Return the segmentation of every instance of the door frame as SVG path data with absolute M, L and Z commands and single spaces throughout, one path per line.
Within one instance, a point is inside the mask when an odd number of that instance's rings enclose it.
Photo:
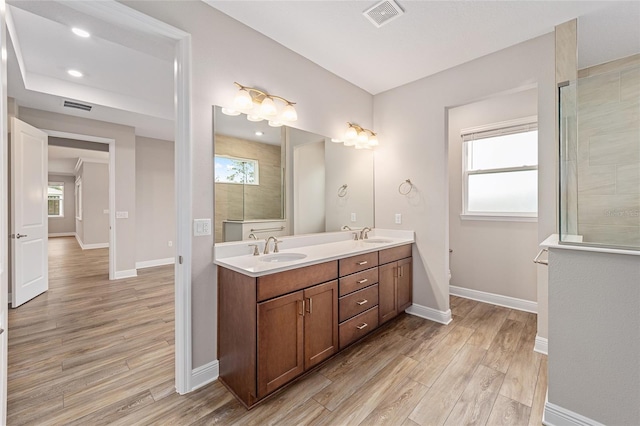
M 39 129 L 46 133 L 51 137 L 63 138 L 84 141 L 108 144 L 109 152 L 109 160 L 108 164 L 109 170 L 109 257 L 109 280 L 113 280 L 117 279 L 116 256 L 116 229 L 115 212 L 116 208 L 115 203 L 115 139 L 95 136 L 78 134 L 67 132 L 45 129 Z
M 0 379 L 0 423 L 6 423 L 7 381 L 8 359 L 7 355 L 8 349 L 8 335 L 6 331 L 8 327 L 8 227 L 8 158 L 8 117 L 7 94 L 7 55 L 0 55 L 0 194 L 4 194 L 0 198 L 0 240 L 3 244 L 0 244 L 0 328 L 6 329 L 0 335 L 0 369 L 2 373 Z M 0 0 L 0 51 L 6 52 L 7 33 L 6 28 L 6 7 L 5 0 Z

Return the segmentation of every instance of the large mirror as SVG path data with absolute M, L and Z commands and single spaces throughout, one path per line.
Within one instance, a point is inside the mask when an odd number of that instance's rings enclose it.
M 290 127 L 269 127 L 266 121 L 256 122 L 248 121 L 245 115 L 230 116 L 223 113 L 217 105 L 214 109 L 215 197 L 215 243 L 277 236 L 337 231 L 347 228 L 374 227 L 374 184 L 373 151 L 365 149 L 360 150 L 333 142 L 326 137 Z

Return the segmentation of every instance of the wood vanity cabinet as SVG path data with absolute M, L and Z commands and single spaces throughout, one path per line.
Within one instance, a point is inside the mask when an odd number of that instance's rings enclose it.
M 411 246 L 407 245 L 379 251 L 379 302 L 379 323 L 381 324 L 395 317 L 402 312 L 412 304 L 412 269 Z

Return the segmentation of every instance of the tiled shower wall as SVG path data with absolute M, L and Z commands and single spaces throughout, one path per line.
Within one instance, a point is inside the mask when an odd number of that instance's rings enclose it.
M 632 56 L 582 70 L 578 72 L 577 97 L 577 164 L 578 234 L 582 235 L 585 242 L 624 246 L 640 247 L 640 53 Z

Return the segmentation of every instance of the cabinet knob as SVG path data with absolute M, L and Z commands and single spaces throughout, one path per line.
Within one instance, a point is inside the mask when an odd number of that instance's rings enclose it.
M 369 302 L 368 301 L 367 299 L 362 299 L 364 300 L 358 301 L 356 303 L 357 305 L 361 305 L 360 306 L 365 304 Z
M 358 326 L 355 327 L 360 330 L 361 330 L 367 327 L 369 325 L 366 323 L 364 323 Z

